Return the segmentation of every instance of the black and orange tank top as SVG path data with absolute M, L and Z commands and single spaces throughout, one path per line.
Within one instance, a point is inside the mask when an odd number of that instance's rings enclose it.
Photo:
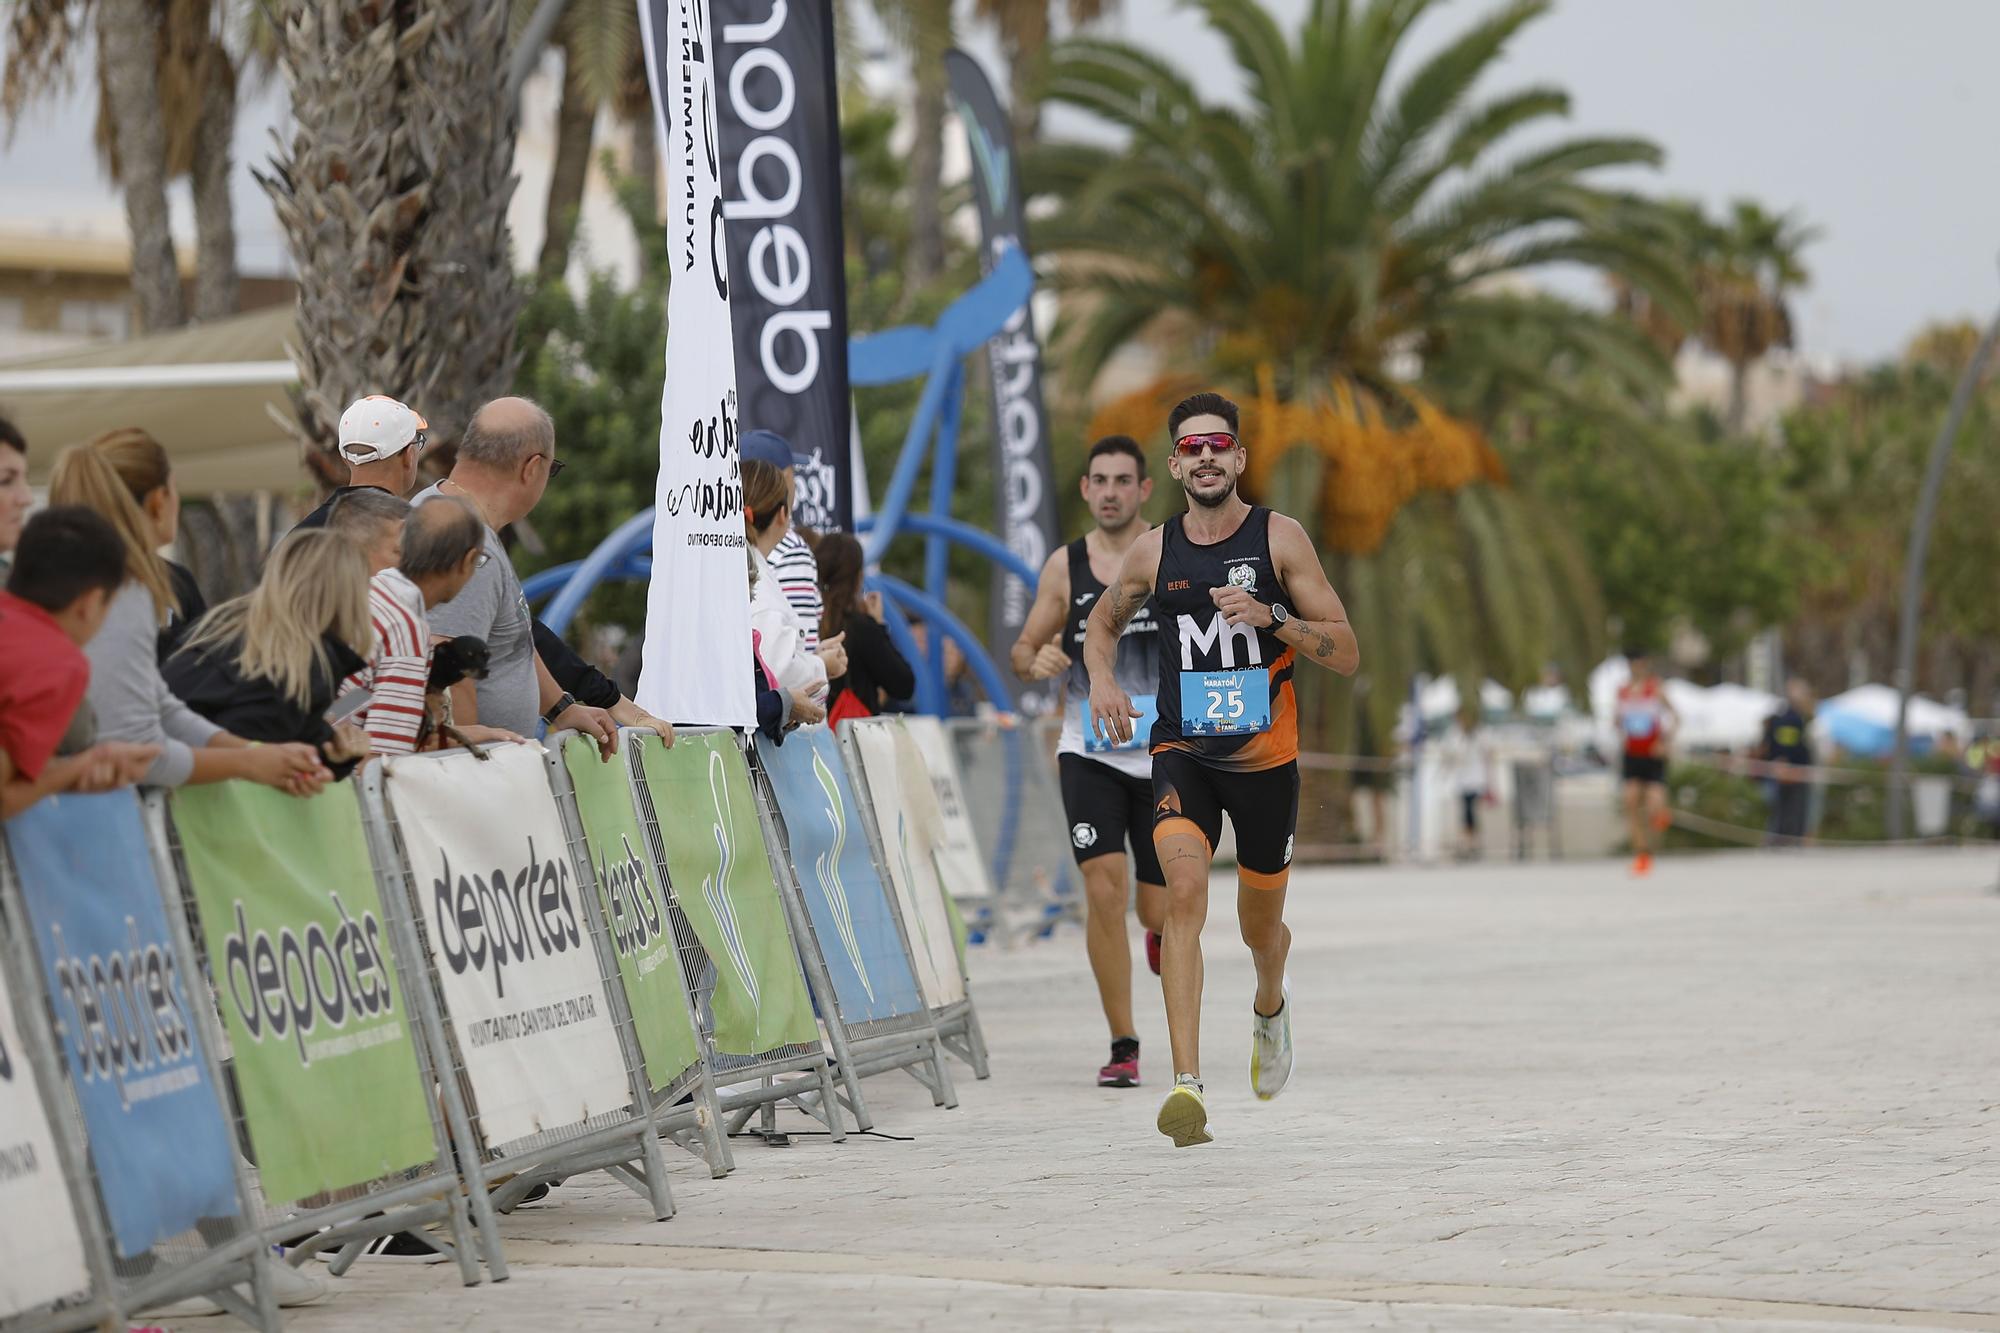
M 1270 509 L 1255 505 L 1233 535 L 1210 545 L 1195 544 L 1183 531 L 1183 516 L 1176 515 L 1163 524 L 1161 557 L 1154 587 L 1155 615 L 1160 623 L 1158 713 L 1152 732 L 1152 750 L 1179 750 L 1219 770 L 1258 771 L 1295 761 L 1298 751 L 1297 711 L 1293 683 L 1295 650 L 1266 629 L 1226 624 L 1209 591 L 1233 583 L 1262 602 L 1292 604 L 1276 574 L 1269 541 Z

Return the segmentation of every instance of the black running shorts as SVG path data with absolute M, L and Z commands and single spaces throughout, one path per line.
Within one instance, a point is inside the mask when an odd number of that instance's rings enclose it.
M 1061 792 L 1075 861 L 1080 865 L 1101 856 L 1126 853 L 1128 840 L 1138 882 L 1160 886 L 1164 881 L 1151 836 L 1152 786 L 1150 780 L 1130 775 L 1080 754 L 1060 753 L 1058 759 Z
M 1300 779 L 1297 761 L 1266 769 L 1248 772 L 1223 770 L 1206 765 L 1185 752 L 1168 749 L 1153 755 L 1153 828 L 1155 840 L 1194 827 L 1213 850 L 1220 836 L 1223 816 L 1227 814 L 1235 833 L 1240 882 L 1256 888 L 1282 889 L 1287 882 L 1297 821 Z
M 1627 754 L 1622 757 L 1622 777 L 1624 781 L 1658 785 L 1665 782 L 1666 763 L 1664 758 L 1659 756 L 1638 756 Z

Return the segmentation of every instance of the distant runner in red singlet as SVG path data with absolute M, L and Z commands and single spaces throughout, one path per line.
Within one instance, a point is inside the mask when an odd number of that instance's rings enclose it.
M 1647 652 L 1631 648 L 1626 654 L 1632 675 L 1617 693 L 1615 720 L 1623 740 L 1622 771 L 1623 796 L 1634 854 L 1632 872 L 1640 877 L 1651 871 L 1653 838 L 1668 827 L 1665 780 L 1669 741 L 1678 719 L 1666 697 L 1661 679 L 1655 675 Z

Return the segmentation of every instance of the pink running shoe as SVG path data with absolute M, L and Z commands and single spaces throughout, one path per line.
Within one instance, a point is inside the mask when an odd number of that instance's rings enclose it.
M 1140 1042 L 1136 1037 L 1119 1037 L 1112 1041 L 1110 1062 L 1100 1069 L 1097 1086 L 1120 1088 L 1138 1087 L 1140 1082 L 1138 1060 Z

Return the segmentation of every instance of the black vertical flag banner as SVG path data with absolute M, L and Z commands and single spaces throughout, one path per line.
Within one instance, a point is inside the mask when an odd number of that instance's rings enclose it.
M 820 530 L 851 529 L 853 517 L 847 329 L 833 6 L 825 0 L 787 4 L 785 0 L 709 0 L 728 252 L 740 430 L 771 429 L 787 438 L 799 456 L 795 521 Z
M 987 348 L 993 403 L 996 521 L 1001 539 L 1032 569 L 1039 570 L 1055 544 L 1057 520 L 1047 419 L 1041 386 L 1040 351 L 1029 303 L 1024 304 Z M 983 69 L 969 56 L 954 48 L 945 57 L 953 100 L 970 142 L 973 178 L 982 234 L 982 271 L 989 270 L 996 250 L 1011 242 L 1027 253 L 1025 209 L 1015 165 L 1011 123 Z M 995 570 L 988 642 L 1003 663 L 1027 616 L 1034 590 L 1007 573 Z

